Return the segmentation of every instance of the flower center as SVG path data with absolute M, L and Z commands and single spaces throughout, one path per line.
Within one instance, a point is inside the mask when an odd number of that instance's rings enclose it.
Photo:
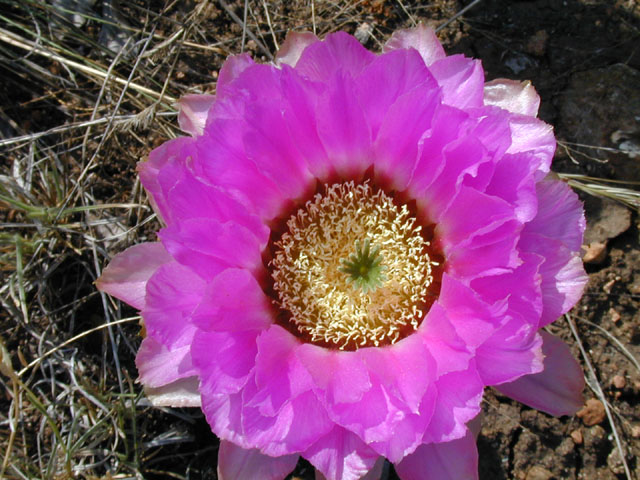
M 440 263 L 432 259 L 433 248 L 423 235 L 423 228 L 410 213 L 407 205 L 397 206 L 391 197 L 381 190 L 375 191 L 368 183 L 358 184 L 348 182 L 324 187 L 324 192 L 316 195 L 287 220 L 287 230 L 274 245 L 275 252 L 269 265 L 278 305 L 284 313 L 285 321 L 307 341 L 329 347 L 351 350 L 363 347 L 393 344 L 417 329 L 426 310 L 434 301 L 439 289 L 439 278 L 435 289 L 430 287 L 434 282 L 433 269 L 441 273 Z

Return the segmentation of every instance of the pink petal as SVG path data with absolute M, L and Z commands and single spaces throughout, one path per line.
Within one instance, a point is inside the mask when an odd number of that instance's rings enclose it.
M 340 70 L 333 78 L 329 86 L 329 90 L 320 99 L 316 115 L 318 120 L 318 133 L 325 150 L 335 169 L 343 178 L 352 178 L 362 175 L 372 162 L 371 154 L 372 134 L 365 114 L 355 95 L 355 83 Z
M 527 152 L 531 155 L 529 160 L 536 172 L 536 180 L 540 180 L 546 176 L 549 171 L 550 166 L 556 147 L 556 143 L 552 127 L 536 118 L 530 116 L 514 114 L 510 119 L 510 125 L 512 140 L 512 144 L 506 152 L 512 154 L 523 152 Z
M 394 466 L 401 480 L 471 480 L 478 479 L 478 454 L 474 437 L 470 431 L 462 438 L 444 443 L 436 443 L 424 444 L 413 453 Z
M 274 321 L 271 305 L 254 276 L 246 270 L 229 268 L 218 274 L 207 287 L 193 316 L 193 323 L 203 330 L 226 331 L 261 330 L 268 328 Z
M 146 243 L 133 246 L 115 256 L 104 270 L 102 274 L 96 281 L 97 288 L 123 301 L 140 310 L 145 307 L 146 286 L 149 279 L 160 266 L 171 261 L 171 257 L 160 242 Z
M 295 67 L 304 50 L 310 45 L 319 41 L 319 40 L 312 32 L 299 32 L 289 31 L 286 36 L 285 40 L 279 49 L 275 57 L 275 64 L 278 66 L 285 64 Z
M 193 376 L 177 380 L 169 384 L 159 387 L 145 387 L 144 393 L 154 407 L 172 407 L 176 408 L 185 407 L 201 407 L 201 400 L 198 387 L 199 385 L 199 380 L 197 376 Z
M 575 192 L 562 181 L 547 178 L 536 185 L 538 197 L 538 211 L 534 219 L 526 225 L 525 231 L 545 236 L 563 242 L 568 249 L 575 252 L 579 251 L 582 244 L 583 236 L 586 225 L 582 203 Z
M 217 472 L 219 480 L 281 480 L 287 476 L 296 466 L 298 459 L 298 455 L 289 455 L 278 457 L 272 457 L 265 455 L 254 449 L 245 449 L 225 440 L 221 440 L 218 455 L 218 463 Z
M 139 375 L 139 381 L 146 386 L 154 388 L 161 387 L 172 383 L 179 379 L 193 376 L 197 373 L 192 364 L 190 349 L 189 345 L 172 349 L 169 348 L 150 337 L 146 337 L 143 341 L 138 351 L 136 358 L 136 364 Z
M 218 77 L 216 86 L 218 98 L 225 91 L 226 87 L 232 83 L 236 79 L 248 68 L 256 64 L 248 53 L 242 53 L 244 54 L 233 55 L 229 56 L 223 64 Z
M 562 340 L 541 330 L 543 340 L 544 370 L 540 373 L 524 376 L 511 383 L 506 383 L 496 387 L 501 393 L 527 405 L 555 416 L 568 415 L 574 415 L 583 405 L 582 391 L 585 385 L 582 369 L 571 353 L 570 349 Z
M 399 97 L 386 114 L 376 138 L 374 147 L 376 175 L 380 175 L 395 190 L 402 191 L 407 188 L 419 157 L 421 140 L 426 133 L 433 125 L 433 120 L 440 98 L 438 90 L 425 91 L 419 87 Z M 406 118 L 412 118 L 411 122 L 407 126 Z
M 428 94 L 438 89 L 437 83 L 415 50 L 397 50 L 376 57 L 360 74 L 355 80 L 357 95 L 371 129 L 374 139 L 389 109 L 397 100 L 401 96 L 419 87 L 423 95 Z
M 446 55 L 436 35 L 434 30 L 420 23 L 415 28 L 409 29 L 398 30 L 394 32 L 383 48 L 383 52 L 399 49 L 414 48 L 419 52 L 426 65 L 429 66 L 436 61 L 445 58 Z
M 536 328 L 522 320 L 515 312 L 512 318 L 481 346 L 476 350 L 476 360 L 479 373 L 485 385 L 494 385 L 511 381 L 525 375 L 541 372 L 543 368 L 542 341 L 540 336 L 536 334 Z
M 257 239 L 253 233 L 246 228 L 233 222 L 222 223 L 211 219 L 199 218 L 197 219 L 187 219 L 177 224 L 162 229 L 158 234 L 167 249 L 177 261 L 190 268 L 197 273 L 204 279 L 211 281 L 219 272 L 228 267 L 238 267 L 256 271 L 262 267 L 261 252 L 265 245 L 264 241 Z
M 484 87 L 484 104 L 496 106 L 507 110 L 514 113 L 536 117 L 537 115 L 540 103 L 540 98 L 530 81 L 520 81 L 505 79 L 496 79 L 486 83 Z
M 581 260 L 577 252 L 568 250 L 561 241 L 535 234 L 527 233 L 522 235 L 519 247 L 528 252 L 532 252 L 539 255 L 545 259 L 540 268 L 543 308 L 539 326 L 542 327 L 554 321 L 561 315 L 567 312 L 577 303 L 581 296 L 588 279 Z
M 385 462 L 385 457 L 379 457 L 374 466 L 366 475 L 360 478 L 360 480 L 380 480 L 383 470 Z M 326 478 L 320 471 L 316 470 L 315 473 L 315 480 L 326 480 Z
M 355 435 L 337 425 L 333 430 L 304 451 L 302 455 L 318 470 L 324 475 L 327 480 L 357 480 L 368 473 L 374 466 L 379 456 Z
M 449 373 L 441 377 L 435 385 L 438 392 L 434 412 L 428 429 L 425 433 L 423 442 L 444 442 L 460 438 L 465 436 L 467 422 L 476 417 L 481 410 L 480 403 L 482 399 L 484 386 L 472 362 L 467 370 Z
M 467 59 L 462 55 L 453 55 L 437 61 L 430 65 L 429 69 L 436 79 L 442 90 L 444 98 L 444 103 L 458 108 L 463 109 L 483 106 L 483 100 L 484 74 L 480 60 Z
M 369 63 L 375 59 L 375 55 L 366 49 L 353 37 L 343 32 L 336 32 L 325 37 L 324 41 L 310 44 L 303 52 L 295 66 L 297 71 L 311 80 L 326 82 L 333 78 L 338 71 L 342 71 L 349 76 L 355 78 Z
M 179 128 L 193 136 L 202 135 L 206 123 L 209 110 L 215 100 L 215 95 L 199 94 L 192 94 L 181 97 L 178 101 L 179 111 L 178 118 Z
M 190 322 L 190 318 L 200 301 L 206 285 L 201 278 L 189 269 L 175 262 L 171 262 L 158 269 L 148 282 L 146 304 L 142 314 L 148 334 L 152 337 L 171 348 L 176 347 L 187 346 L 192 342 L 194 326 Z

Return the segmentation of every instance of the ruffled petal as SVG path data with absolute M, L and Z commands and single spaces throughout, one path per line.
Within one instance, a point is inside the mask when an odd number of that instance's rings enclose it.
M 336 425 L 334 429 L 303 452 L 302 456 L 311 462 L 315 468 L 321 472 L 327 480 L 358 480 L 372 469 L 380 456 L 370 448 L 354 434 Z
M 429 69 L 436 79 L 442 90 L 445 104 L 462 109 L 478 107 L 483 106 L 484 89 L 484 72 L 480 61 L 467 58 L 462 55 L 453 55 L 437 61 L 430 65 Z
M 215 95 L 199 94 L 192 94 L 181 97 L 178 101 L 179 112 L 178 115 L 178 121 L 180 129 L 193 136 L 197 136 L 202 135 L 207 120 L 208 112 L 215 100 Z
M 201 399 L 199 391 L 199 380 L 197 376 L 182 378 L 166 385 L 159 387 L 145 387 L 144 391 L 146 396 L 154 407 L 172 407 L 176 408 L 187 407 L 201 407 Z
M 501 385 L 496 387 L 500 392 L 531 407 L 556 416 L 575 414 L 583 405 L 582 391 L 584 390 L 585 383 L 582 369 L 571 353 L 569 348 L 562 340 L 541 330 L 543 341 L 542 352 L 544 356 L 544 370 L 539 373 L 522 377 L 515 381 Z
M 171 261 L 171 257 L 160 242 L 146 243 L 133 246 L 113 257 L 108 266 L 103 270 L 102 274 L 96 281 L 97 288 L 127 303 L 137 309 L 142 310 L 145 306 L 146 286 L 149 279 L 162 265 Z
M 472 361 L 467 370 L 449 373 L 439 378 L 435 386 L 438 394 L 433 415 L 428 429 L 425 433 L 423 441 L 427 443 L 432 442 L 445 442 L 464 437 L 467 431 L 466 423 L 478 415 L 481 410 L 480 403 L 482 398 L 484 386 Z
M 526 152 L 530 154 L 530 159 L 531 165 L 535 172 L 536 180 L 541 180 L 548 174 L 555 150 L 556 146 L 556 142 L 553 132 L 553 127 L 531 116 L 514 114 L 510 118 L 510 124 L 512 143 L 507 152 L 511 154 Z
M 299 32 L 289 31 L 286 36 L 285 40 L 278 50 L 275 57 L 275 64 L 279 66 L 286 64 L 292 67 L 295 67 L 304 50 L 310 45 L 320 41 L 312 32 Z
M 444 50 L 437 37 L 434 30 L 421 23 L 415 27 L 410 29 L 404 29 L 395 31 L 383 47 L 383 53 L 391 50 L 412 48 L 417 50 L 426 65 L 429 66 L 436 61 L 446 57 Z
M 272 457 L 262 454 L 259 450 L 253 449 L 245 449 L 225 440 L 221 440 L 218 455 L 218 461 L 217 472 L 219 480 L 281 480 L 287 476 L 296 466 L 299 455 L 288 455 L 277 457 Z
M 519 81 L 507 79 L 496 79 L 485 84 L 484 89 L 484 104 L 499 107 L 514 113 L 536 117 L 537 115 L 540 103 L 540 98 L 530 81 Z
M 172 383 L 179 379 L 195 376 L 197 372 L 192 363 L 190 346 L 188 345 L 171 349 L 150 337 L 146 337 L 141 344 L 136 357 L 136 364 L 139 375 L 138 379 L 143 385 L 154 388 L 161 387 Z
M 576 193 L 572 191 L 570 187 L 561 181 L 548 178 L 536 184 L 536 191 L 538 199 L 537 215 L 525 227 L 524 232 L 541 235 L 560 241 L 570 250 L 576 252 L 580 250 L 586 225 L 583 207 Z
M 569 311 L 577 302 L 581 296 L 588 279 L 582 262 L 577 252 L 568 250 L 561 241 L 535 234 L 523 233 L 519 246 L 522 250 L 536 254 L 545 259 L 540 267 L 541 285 L 543 308 L 539 324 L 540 328 L 554 321 L 561 315 Z
M 310 80 L 328 82 L 339 70 L 354 78 L 370 63 L 377 57 L 363 47 L 355 38 L 343 32 L 336 32 L 325 37 L 324 41 L 311 44 L 305 48 L 295 67 L 298 72 Z
M 147 301 L 142 313 L 148 335 L 155 338 L 170 347 L 188 346 L 192 340 L 194 327 L 190 322 L 191 316 L 200 301 L 205 289 L 205 282 L 191 270 L 175 262 L 171 262 L 162 266 L 151 278 L 147 285 Z
M 471 480 L 478 479 L 478 453 L 474 436 L 470 431 L 462 438 L 443 443 L 437 443 L 423 444 L 413 453 L 394 466 L 401 480 Z
M 219 97 L 224 94 L 227 87 L 230 84 L 243 72 L 248 68 L 255 65 L 255 63 L 249 54 L 243 53 L 244 54 L 233 55 L 229 56 L 223 64 L 218 76 L 216 84 L 217 96 Z

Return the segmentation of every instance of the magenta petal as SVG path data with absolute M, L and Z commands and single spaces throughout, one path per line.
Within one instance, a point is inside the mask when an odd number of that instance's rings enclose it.
M 102 274 L 96 281 L 97 288 L 129 304 L 137 309 L 142 310 L 145 305 L 146 286 L 149 279 L 160 266 L 171 261 L 171 257 L 160 242 L 154 243 L 145 243 L 133 246 L 115 256 L 104 270 Z
M 394 32 L 383 48 L 383 52 L 399 49 L 413 48 L 417 50 L 426 65 L 429 66 L 436 61 L 446 57 L 446 55 L 436 35 L 434 30 L 420 23 L 416 27 L 409 29 L 398 30 Z
M 474 437 L 470 431 L 462 438 L 444 443 L 437 443 L 423 444 L 413 453 L 394 466 L 401 480 L 471 480 L 478 479 L 478 454 Z
M 195 368 L 193 367 L 189 345 L 172 349 L 169 348 L 150 337 L 146 337 L 143 341 L 138 351 L 136 358 L 136 364 L 139 375 L 139 381 L 146 386 L 154 388 L 161 387 L 182 378 L 190 377 L 197 374 Z
M 230 441 L 221 440 L 218 455 L 218 463 L 217 472 L 219 480 L 281 480 L 287 476 L 296 466 L 299 455 L 287 455 L 279 457 L 272 457 L 265 455 L 254 449 L 245 449 L 236 445 Z
M 312 32 L 299 32 L 289 31 L 286 36 L 285 40 L 276 54 L 275 59 L 275 64 L 279 66 L 286 64 L 295 67 L 295 66 L 303 52 L 308 46 L 319 41 L 319 40 Z
M 314 43 L 305 48 L 295 67 L 298 72 L 311 80 L 328 82 L 339 70 L 354 78 L 371 62 L 376 58 L 374 54 L 365 49 L 355 38 L 343 32 L 338 32 L 327 35 L 324 41 Z
M 354 434 L 336 425 L 332 431 L 316 442 L 301 454 L 329 480 L 358 480 L 372 469 L 380 456 L 370 448 Z
M 261 251 L 264 246 L 264 241 L 257 239 L 253 233 L 246 228 L 233 222 L 222 223 L 211 219 L 199 218 L 186 220 L 161 230 L 158 235 L 167 249 L 177 261 L 193 270 L 206 280 L 212 280 L 219 272 L 228 267 L 240 267 L 255 271 L 262 266 L 261 257 Z
M 522 377 L 513 382 L 503 384 L 496 387 L 501 393 L 529 406 L 555 416 L 568 415 L 574 415 L 583 405 L 582 391 L 585 385 L 582 369 L 571 353 L 569 347 L 561 340 L 547 332 L 541 331 L 543 339 L 544 370 L 539 373 Z
M 431 72 L 435 77 L 442 90 L 445 104 L 463 109 L 483 106 L 484 84 L 484 72 L 480 61 L 469 59 L 461 55 L 453 55 L 437 61 L 432 64 L 429 68 Z
M 199 384 L 199 380 L 197 376 L 182 378 L 161 387 L 145 387 L 144 391 L 146 396 L 154 407 L 201 407 L 201 399 L 198 388 Z
M 496 79 L 486 83 L 484 87 L 484 104 L 500 107 L 514 113 L 536 117 L 540 103 L 540 98 L 530 81 L 518 81 L 506 79 Z
M 253 275 L 246 270 L 230 268 L 225 270 L 214 278 L 203 294 L 199 305 L 193 314 L 193 321 L 199 328 L 210 331 L 226 331 L 263 330 L 273 323 L 273 317 L 270 303 Z
M 179 111 L 178 118 L 178 122 L 181 129 L 193 136 L 202 135 L 207 120 L 208 112 L 215 99 L 215 95 L 199 94 L 191 94 L 181 97 L 178 101 Z
M 372 163 L 371 153 L 372 135 L 366 116 L 355 95 L 355 83 L 343 72 L 338 72 L 332 80 L 328 90 L 322 97 L 318 106 L 317 114 L 318 124 L 318 135 L 333 166 L 339 175 L 347 178 L 361 175 Z

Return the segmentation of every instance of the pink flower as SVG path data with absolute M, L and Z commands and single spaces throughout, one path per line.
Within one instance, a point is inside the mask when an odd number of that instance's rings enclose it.
M 519 401 L 555 415 L 572 414 L 581 406 L 582 372 L 563 342 L 540 330 L 576 304 L 586 280 L 578 253 L 585 225 L 582 207 L 573 191 L 548 174 L 556 143 L 551 127 L 536 118 L 540 98 L 530 84 L 504 80 L 485 83 L 481 63 L 460 55 L 446 56 L 433 31 L 421 26 L 393 34 L 381 55 L 372 54 L 346 33 L 330 34 L 322 42 L 310 34 L 290 34 L 272 65 L 255 64 L 247 54 L 228 58 L 220 72 L 216 96 L 187 96 L 180 101 L 179 125 L 191 136 L 172 140 L 153 151 L 138 171 L 164 226 L 158 233 L 160 242 L 137 245 L 116 256 L 98 282 L 100 288 L 141 310 L 147 332 L 136 359 L 141 381 L 156 405 L 201 406 L 214 433 L 221 439 L 218 467 L 222 479 L 284 479 L 302 455 L 328 479 L 376 478 L 383 457 L 391 461 L 402 479 L 477 479 L 477 456 L 474 437 L 466 425 L 478 415 L 484 386 L 491 385 Z

